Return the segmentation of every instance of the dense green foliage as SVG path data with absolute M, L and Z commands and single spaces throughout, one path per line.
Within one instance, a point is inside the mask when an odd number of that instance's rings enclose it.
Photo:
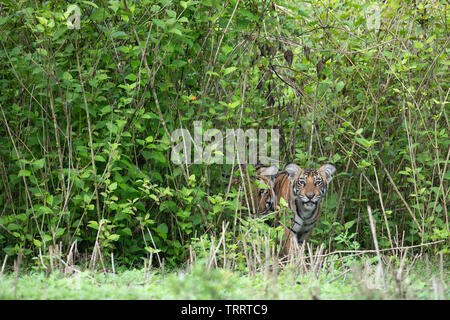
M 247 225 L 235 216 L 236 201 L 226 198 L 227 183 L 221 176 L 231 165 L 175 165 L 170 160 L 171 146 L 170 133 L 179 128 L 192 129 L 193 121 L 202 121 L 203 130 L 211 128 L 275 128 L 281 131 L 281 167 L 291 162 L 304 166 L 333 162 L 338 172 L 329 189 L 320 223 L 315 229 L 310 242 L 325 244 L 328 249 L 373 249 L 366 207 L 372 207 L 380 247 L 418 244 L 443 240 L 429 250 L 449 252 L 448 192 L 449 169 L 448 68 L 448 8 L 443 1 L 388 1 L 379 5 L 381 11 L 380 28 L 370 30 L 366 22 L 369 2 L 311 0 L 303 2 L 246 0 L 214 1 L 143 0 L 129 1 L 73 1 L 81 10 L 81 28 L 68 29 L 68 3 L 61 1 L 3 1 L 0 5 L 0 177 L 0 255 L 33 257 L 51 254 L 49 248 L 60 246 L 59 252 L 67 254 L 76 240 L 78 252 L 109 257 L 113 254 L 117 263 L 134 264 L 155 253 L 169 264 L 183 263 L 189 258 L 190 246 L 198 247 L 200 237 L 218 238 L 227 222 L 227 252 L 243 259 L 241 241 Z

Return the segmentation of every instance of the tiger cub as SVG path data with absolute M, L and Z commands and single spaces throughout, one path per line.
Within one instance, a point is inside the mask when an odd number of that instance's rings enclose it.
M 277 198 L 273 188 L 275 179 L 279 169 L 275 166 L 267 166 L 258 164 L 254 166 L 256 175 L 250 175 L 250 183 L 246 183 L 244 187 L 245 193 L 241 200 L 241 204 L 249 209 L 250 215 L 255 216 L 263 215 L 275 210 L 277 203 Z M 237 184 L 241 181 L 241 177 L 233 177 L 231 183 L 232 186 Z M 244 174 L 244 180 L 246 180 L 246 174 Z
M 325 164 L 317 170 L 311 168 L 303 169 L 295 164 L 286 165 L 285 172 L 280 172 L 276 178 L 274 185 L 274 190 L 278 200 L 283 197 L 294 214 L 294 220 L 290 227 L 286 227 L 285 235 L 283 243 L 284 251 L 287 255 L 294 240 L 299 244 L 307 241 L 311 235 L 314 225 L 318 222 L 321 212 L 321 201 L 327 191 L 328 186 L 337 169 L 331 164 Z

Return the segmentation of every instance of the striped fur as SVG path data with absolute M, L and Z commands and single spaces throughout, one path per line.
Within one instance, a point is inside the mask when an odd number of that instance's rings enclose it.
M 249 209 L 250 215 L 258 216 L 266 214 L 275 209 L 277 204 L 277 198 L 273 189 L 275 178 L 278 172 L 278 167 L 274 166 L 266 166 L 258 164 L 254 166 L 256 175 L 250 176 L 250 183 L 245 183 L 244 187 L 245 193 L 241 200 L 241 204 Z M 232 179 L 232 185 L 238 184 L 241 180 L 239 176 Z M 243 173 L 244 180 L 247 180 L 245 172 L 243 169 L 244 175 Z M 268 187 L 263 188 L 264 185 Z
M 283 244 L 285 254 L 289 252 L 293 240 L 301 244 L 309 239 L 313 228 L 319 220 L 321 212 L 321 201 L 327 191 L 328 185 L 336 171 L 334 165 L 326 164 L 317 170 L 310 168 L 305 170 L 294 164 L 289 164 L 284 171 L 278 174 L 274 184 L 274 190 L 278 200 L 283 197 L 294 214 L 294 221 L 291 223 L 282 222 L 287 226 Z

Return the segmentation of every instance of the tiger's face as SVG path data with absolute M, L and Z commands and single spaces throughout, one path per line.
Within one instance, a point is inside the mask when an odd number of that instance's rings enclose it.
M 294 164 L 290 164 L 285 168 L 289 175 L 289 179 L 292 184 L 292 189 L 295 199 L 296 204 L 304 214 L 308 215 L 314 213 L 324 195 L 326 194 L 328 185 L 337 169 L 332 165 L 326 164 L 317 170 L 310 168 L 305 170 Z
M 253 198 L 254 204 L 249 202 L 251 212 L 259 215 L 268 213 L 276 207 L 276 198 L 275 194 L 273 190 L 274 184 L 274 179 L 269 176 L 261 175 L 257 175 L 250 187 L 253 195 L 252 199 L 247 199 L 251 202 Z

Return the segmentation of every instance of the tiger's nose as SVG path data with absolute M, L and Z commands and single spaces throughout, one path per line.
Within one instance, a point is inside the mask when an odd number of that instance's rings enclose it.
M 311 200 L 313 197 L 314 199 L 315 194 L 313 193 L 306 193 L 307 198 Z

